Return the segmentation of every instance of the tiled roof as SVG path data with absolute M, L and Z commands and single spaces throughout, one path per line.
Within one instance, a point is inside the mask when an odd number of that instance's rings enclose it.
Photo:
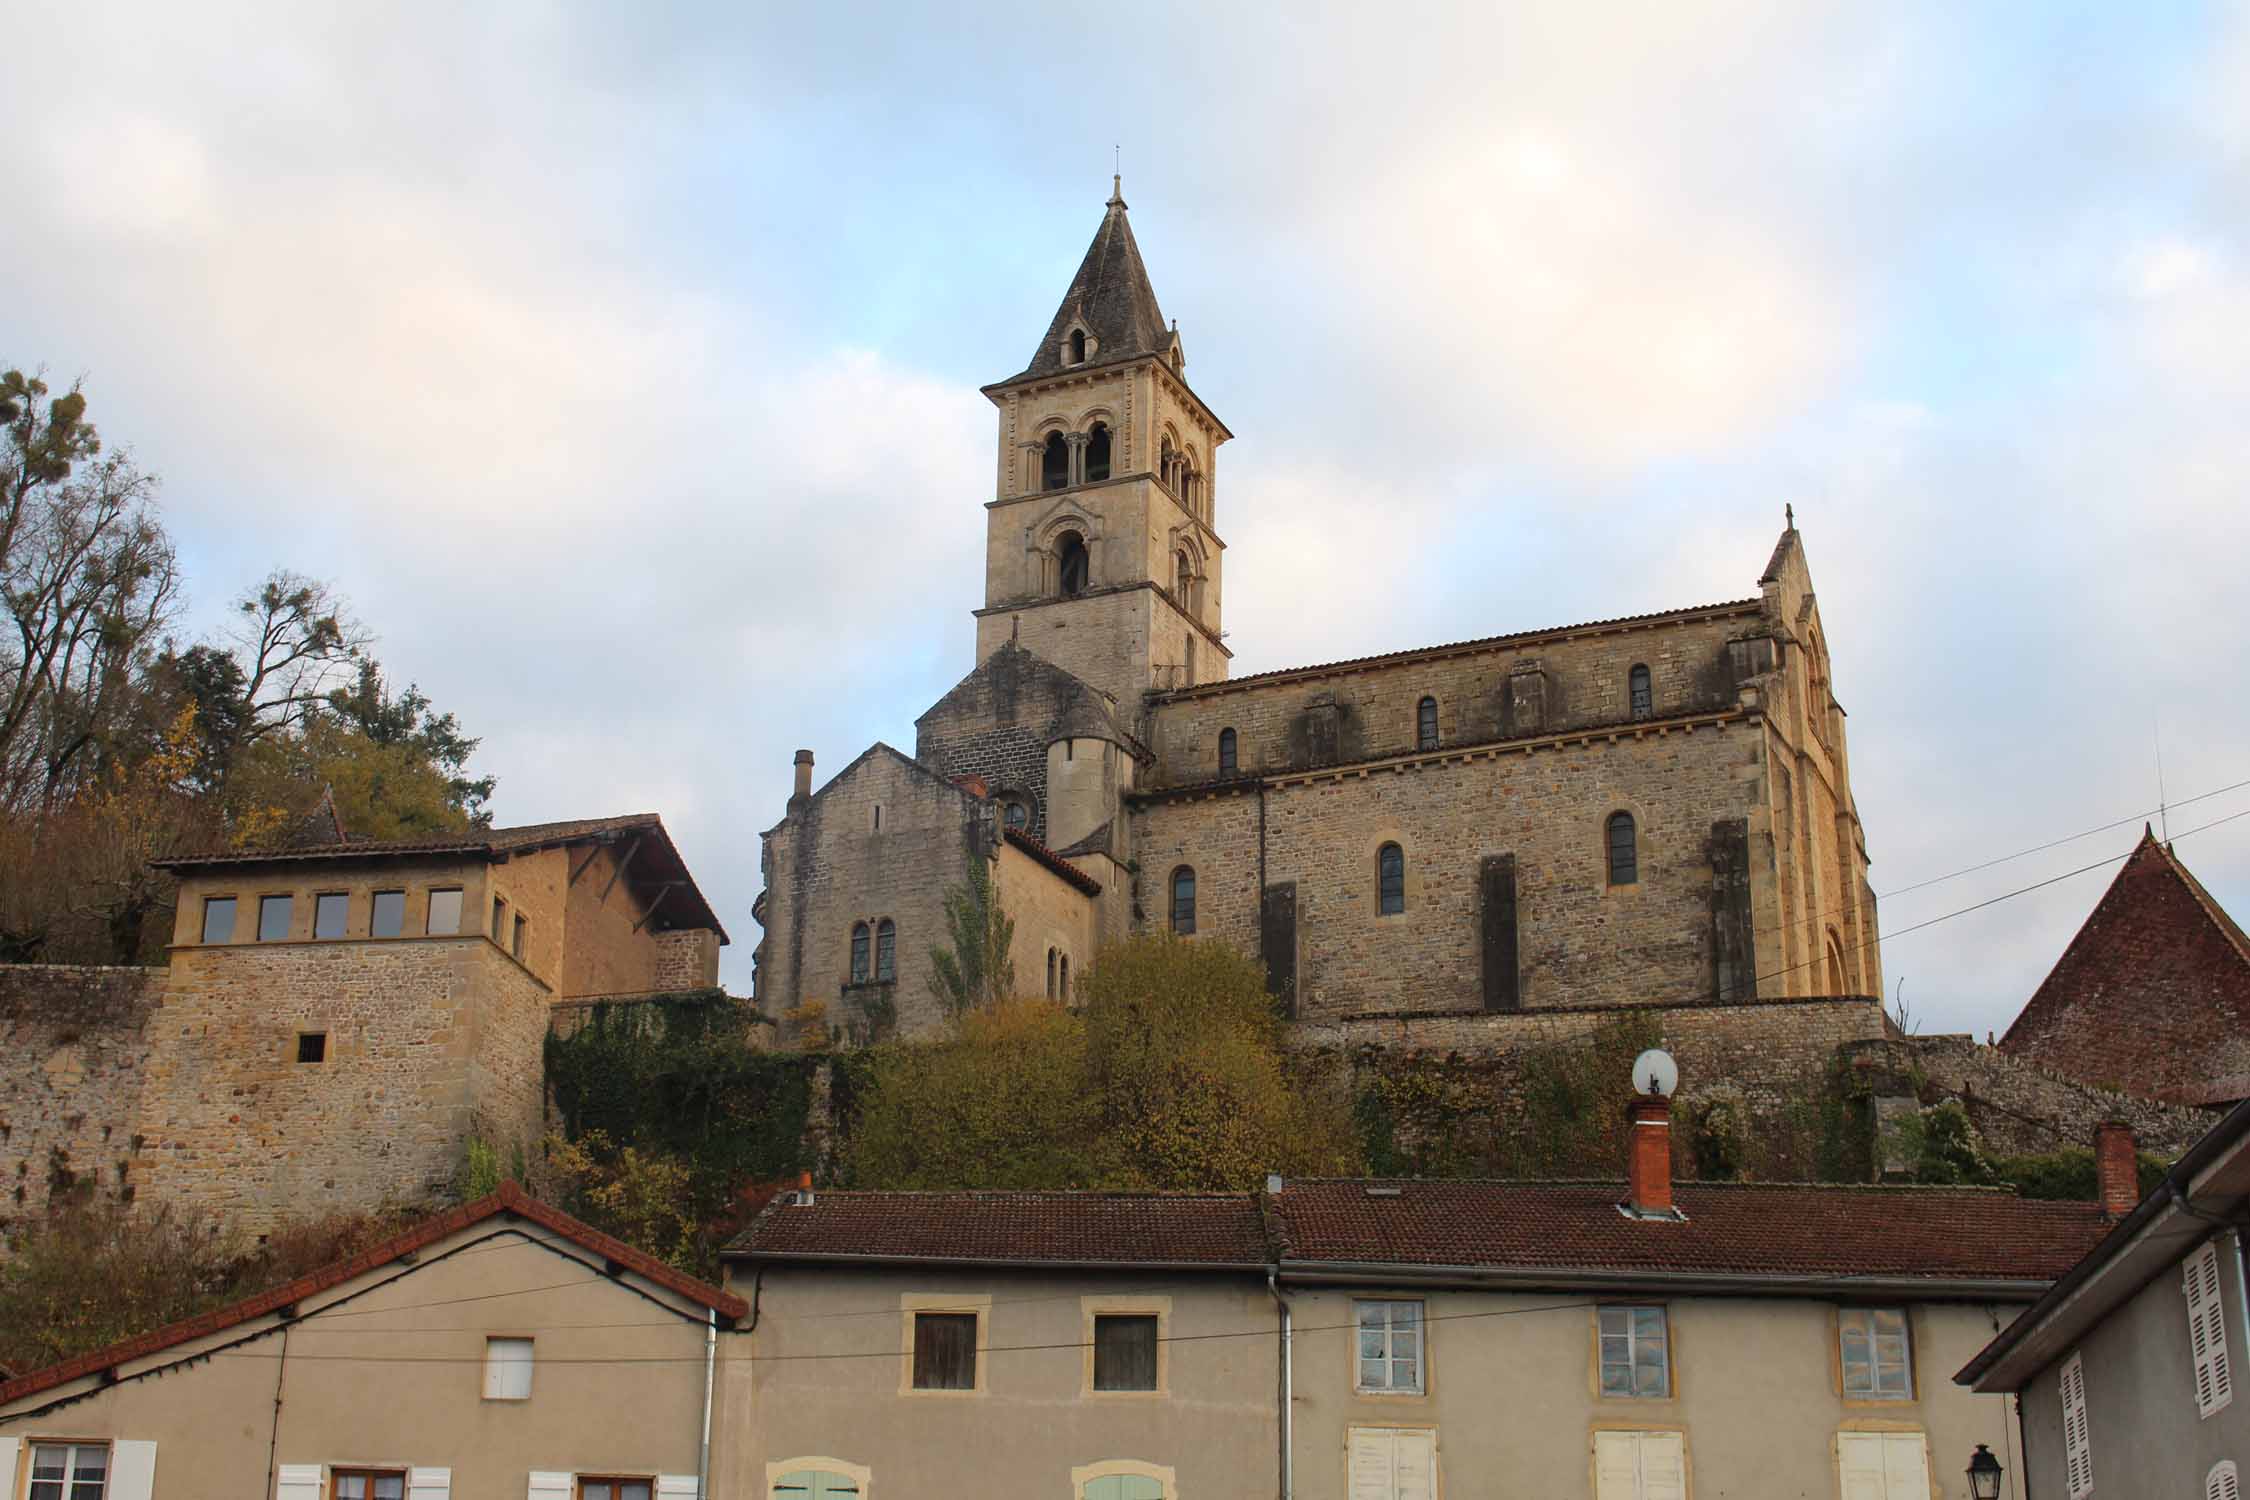
M 1676 1184 L 1673 1196 L 1685 1222 L 1632 1219 L 1616 1209 L 1626 1192 L 1622 1182 L 1558 1182 L 1292 1180 L 1271 1202 L 1290 1262 L 1362 1262 L 1525 1270 L 1580 1270 L 1769 1277 L 1859 1277 L 2045 1281 L 2059 1275 L 2101 1238 L 2107 1224 L 2095 1203 L 2027 1200 L 1993 1189 L 1787 1184 Z M 1396 1195 L 1372 1195 L 1369 1186 L 1398 1188 Z
M 506 1213 L 537 1223 L 590 1253 L 732 1320 L 748 1315 L 743 1299 L 691 1277 L 533 1197 L 511 1181 L 489 1196 L 430 1218 L 377 1245 L 253 1297 L 23 1375 L 0 1384 L 0 1406 L 274 1313 L 378 1270 L 482 1222 Z
M 1352 672 L 1375 666 L 1484 651 L 1587 631 L 1603 630 L 1702 615 L 1751 612 L 1760 608 L 1762 600 L 1751 598 L 1637 614 L 1401 650 L 1227 678 L 1189 688 L 1149 694 L 1151 702 L 1173 702 L 1218 695 L 1234 689 L 1290 678 Z
M 2145 832 L 2081 928 L 1998 1044 L 2001 1051 L 2074 1079 L 2134 1094 L 2190 1103 L 2230 1102 L 2250 1068 L 2250 939 L 2164 844 Z
M 1101 884 L 1035 838 L 1020 830 L 1012 828 L 1005 830 L 1006 841 L 1086 895 L 1093 896 L 1100 895 Z
M 807 1205 L 782 1194 L 728 1248 L 726 1254 L 778 1259 L 868 1258 L 1013 1264 L 1102 1263 L 1257 1266 L 1270 1260 L 1256 1199 L 1247 1194 L 1150 1194 L 1046 1192 L 900 1192 L 818 1191 Z

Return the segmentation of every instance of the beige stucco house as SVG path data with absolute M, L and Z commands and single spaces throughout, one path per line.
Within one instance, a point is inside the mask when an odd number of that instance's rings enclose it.
M 720 1330 L 747 1311 L 741 1303 L 509 1187 L 347 1260 L 241 1304 L 0 1384 L 0 1495 L 10 1500 L 515 1500 L 685 1500 L 698 1494 L 705 1407 Z

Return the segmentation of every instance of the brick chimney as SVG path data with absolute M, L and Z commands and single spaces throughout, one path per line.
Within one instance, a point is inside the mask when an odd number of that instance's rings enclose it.
M 1672 1193 L 1669 1100 L 1661 1094 L 1638 1094 L 1626 1107 L 1629 1124 L 1628 1156 L 1629 1210 L 1637 1216 L 1670 1217 L 1675 1213 Z
M 2094 1149 L 2099 1201 L 2106 1216 L 2116 1220 L 2130 1214 L 2140 1201 L 2137 1143 L 2130 1127 L 2122 1121 L 2111 1120 L 2097 1126 Z
M 810 800 L 814 757 L 811 749 L 798 749 L 794 758 L 794 789 L 790 801 L 791 809 L 800 806 Z

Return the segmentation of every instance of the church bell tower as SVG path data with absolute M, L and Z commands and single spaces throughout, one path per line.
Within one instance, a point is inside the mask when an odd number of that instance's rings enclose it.
M 1134 238 L 1117 180 L 1086 255 L 1024 371 L 983 389 L 998 411 L 996 494 L 989 506 L 985 604 L 976 612 L 979 663 L 1011 640 L 1108 694 L 1130 714 L 1144 694 L 1224 679 L 1230 654 L 1221 633 L 1221 541 L 1215 529 L 1216 451 L 1232 434 L 1187 383 L 1179 330 L 1164 321 Z

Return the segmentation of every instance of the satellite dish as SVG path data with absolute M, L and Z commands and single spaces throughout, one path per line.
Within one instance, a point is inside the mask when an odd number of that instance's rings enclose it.
M 1652 1048 L 1641 1053 L 1633 1062 L 1631 1075 L 1636 1092 L 1670 1097 L 1678 1086 L 1679 1076 L 1677 1063 L 1669 1053 L 1659 1048 Z

